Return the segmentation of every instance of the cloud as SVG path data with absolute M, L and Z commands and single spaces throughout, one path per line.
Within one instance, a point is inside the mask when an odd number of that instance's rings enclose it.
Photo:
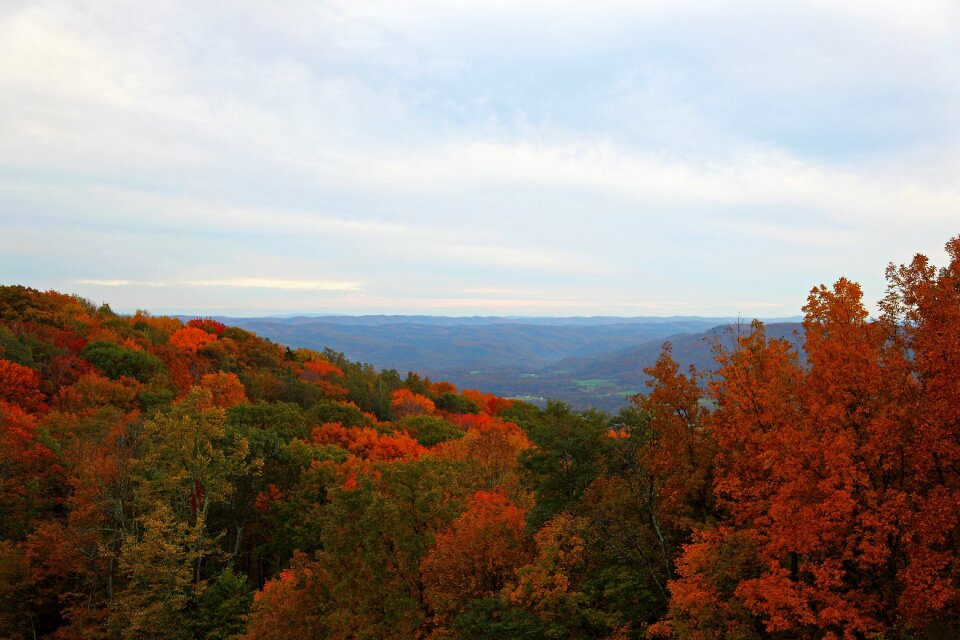
M 882 290 L 883 265 L 921 251 L 937 256 L 960 216 L 960 84 L 960 7 L 949 1 L 726 3 L 601 1 L 585 12 L 581 3 L 536 1 L 308 2 L 123 5 L 106 0 L 81 7 L 54 1 L 9 3 L 0 12 L 0 273 L 35 286 L 83 286 L 174 305 L 178 295 L 192 305 L 246 305 L 360 308 L 465 309 L 471 304 L 598 312 L 611 309 L 727 311 L 731 300 L 759 300 L 791 310 L 809 286 L 844 273 L 864 280 L 869 297 Z
M 237 279 L 157 282 L 122 280 L 106 280 L 88 279 L 78 280 L 76 283 L 104 287 L 196 287 L 213 288 L 222 287 L 252 289 L 268 289 L 302 291 L 357 291 L 362 289 L 360 283 L 350 282 L 324 281 L 280 280 L 253 278 L 235 278 Z
M 228 280 L 212 280 L 190 281 L 182 283 L 189 286 L 210 287 L 225 287 L 292 290 L 313 291 L 355 291 L 361 288 L 360 283 L 350 282 L 318 281 L 277 280 L 263 279 L 232 279 Z
M 102 287 L 126 287 L 131 286 L 154 287 L 159 287 L 168 286 L 168 284 L 155 282 L 136 281 L 117 279 L 97 280 L 99 279 L 84 279 L 75 281 L 80 284 Z

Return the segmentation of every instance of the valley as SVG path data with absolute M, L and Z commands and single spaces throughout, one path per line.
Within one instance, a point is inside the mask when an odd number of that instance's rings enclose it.
M 613 414 L 628 403 L 631 396 L 644 392 L 647 378 L 644 369 L 653 365 L 667 340 L 673 345 L 674 357 L 685 371 L 691 365 L 704 372 L 715 369 L 711 345 L 717 340 L 731 344 L 739 322 L 741 332 L 749 330 L 749 320 L 726 317 L 626 317 L 548 318 L 405 316 L 324 316 L 283 318 L 215 318 L 221 322 L 250 331 L 291 348 L 329 349 L 382 369 L 394 369 L 401 374 L 411 371 L 453 384 L 544 406 L 547 400 L 561 400 L 579 409 L 596 408 Z M 796 318 L 764 319 L 771 336 L 799 344 L 801 327 Z

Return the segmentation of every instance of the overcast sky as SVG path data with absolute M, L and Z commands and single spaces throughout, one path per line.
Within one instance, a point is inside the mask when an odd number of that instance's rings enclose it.
M 922 252 L 942 264 L 946 239 L 960 233 L 960 3 L 931 1 L 695 2 L 362 1 L 324 2 L 57 2 L 2 0 L 0 12 L 0 282 L 77 293 L 122 311 L 263 315 L 297 312 L 553 315 L 797 315 L 811 286 L 845 275 L 862 283 L 870 303 L 882 296 L 884 266 Z

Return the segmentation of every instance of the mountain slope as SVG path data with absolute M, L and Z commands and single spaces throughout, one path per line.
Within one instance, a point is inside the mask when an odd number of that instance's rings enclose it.
M 692 365 L 701 371 L 713 371 L 716 367 L 713 354 L 713 345 L 730 346 L 738 329 L 736 325 L 726 324 L 698 334 L 673 335 L 661 340 L 654 340 L 634 347 L 586 357 L 577 357 L 561 360 L 546 368 L 547 372 L 567 374 L 574 377 L 612 378 L 624 382 L 646 379 L 643 369 L 654 364 L 662 351 L 665 342 L 671 342 L 674 358 L 684 370 Z M 798 348 L 802 342 L 802 323 L 773 323 L 764 325 L 769 338 L 786 339 Z M 740 331 L 749 332 L 749 326 L 741 326 Z
M 366 316 L 355 318 L 342 317 L 274 319 L 219 318 L 225 323 L 255 332 L 274 341 L 294 347 L 318 349 L 330 348 L 352 359 L 367 362 L 377 367 L 434 374 L 446 370 L 481 370 L 495 368 L 514 368 L 536 370 L 566 358 L 598 354 L 626 348 L 680 333 L 696 333 L 718 324 L 717 319 L 695 318 L 617 319 L 599 318 L 508 319 L 504 318 L 445 318 Z
M 684 370 L 693 365 L 705 373 L 716 369 L 711 345 L 718 339 L 721 345 L 730 345 L 729 332 L 737 330 L 735 325 L 725 324 L 698 333 L 676 334 L 651 340 L 631 347 L 583 357 L 565 358 L 540 369 L 511 367 L 474 371 L 461 368 L 438 371 L 436 375 L 460 386 L 475 388 L 509 397 L 519 397 L 529 401 L 541 403 L 547 399 L 559 399 L 579 408 L 591 407 L 613 412 L 629 403 L 629 396 L 645 391 L 646 374 L 642 370 L 653 365 L 661 354 L 665 340 L 673 345 L 673 356 Z M 772 323 L 765 325 L 768 337 L 787 339 L 799 349 L 802 342 L 802 325 L 798 323 Z

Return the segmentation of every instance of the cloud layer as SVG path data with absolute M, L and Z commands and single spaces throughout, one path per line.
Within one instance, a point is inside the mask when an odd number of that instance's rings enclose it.
M 74 291 L 117 308 L 204 313 L 340 312 L 562 314 L 795 314 L 811 286 L 845 275 L 862 281 L 870 300 L 881 296 L 883 266 L 923 251 L 942 261 L 942 244 L 960 230 L 960 13 L 953 2 L 776 3 L 599 2 L 587 10 L 582 3 L 464 2 L 141 3 L 14 2 L 0 8 L 0 267 L 4 282 Z

